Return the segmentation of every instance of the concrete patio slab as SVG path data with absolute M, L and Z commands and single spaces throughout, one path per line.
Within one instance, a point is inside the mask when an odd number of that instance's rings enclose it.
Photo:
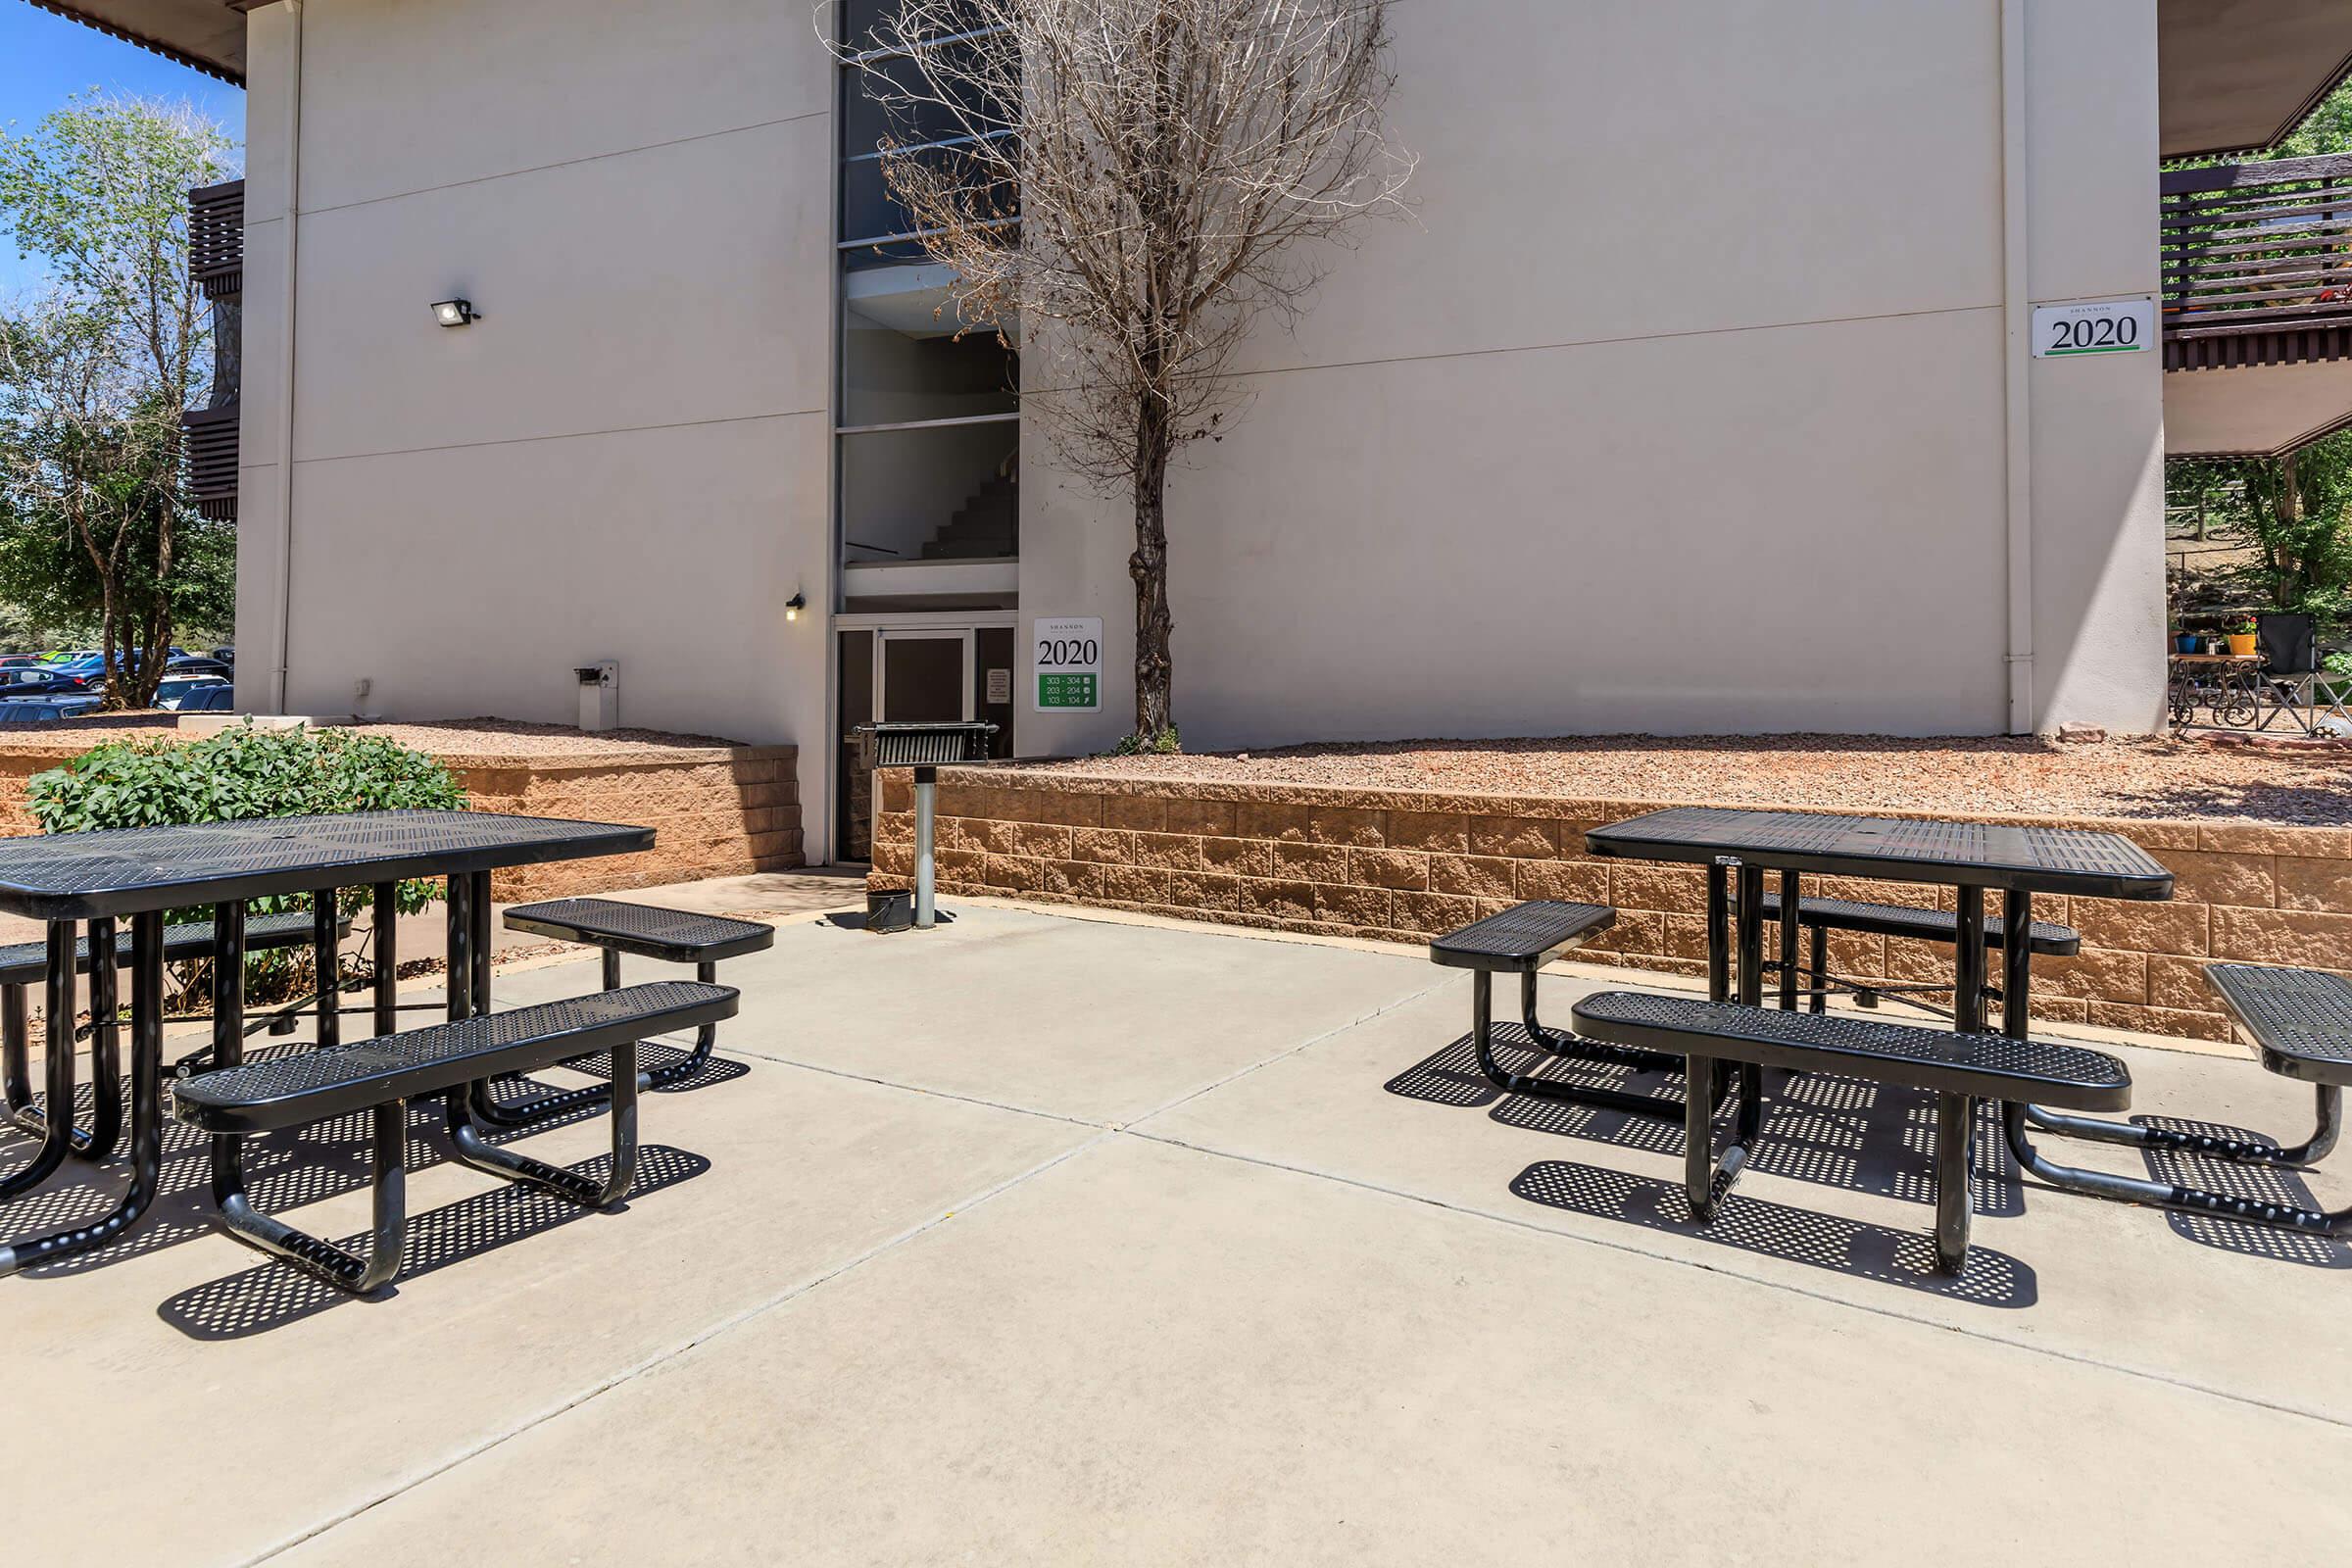
M 1386 954 L 1242 939 L 1221 932 L 1075 919 L 1000 906 L 957 906 L 958 918 L 928 933 L 882 936 L 819 919 L 786 926 L 774 950 L 729 961 L 721 976 L 729 984 L 776 988 L 781 1011 L 747 1040 L 773 1039 L 780 1059 L 1099 1124 L 1123 1122 L 1444 983 L 1429 965 Z M 624 979 L 655 973 L 661 965 L 624 963 Z M 501 995 L 527 1001 L 533 994 L 502 987 Z
M 1712 1232 L 1676 1217 L 1677 1133 L 1492 1096 L 1459 1069 L 1465 983 L 1410 955 L 974 906 L 939 933 L 885 938 L 796 917 L 769 951 L 722 966 L 745 999 L 708 1080 L 644 1102 L 649 1177 L 620 1213 L 591 1216 L 445 1163 L 432 1112 L 413 1119 L 414 1261 L 386 1300 L 349 1301 L 210 1232 L 199 1141 L 176 1135 L 153 1221 L 111 1252 L 0 1284 L 8 1448 L 0 1484 L 24 1556 L 183 1564 L 441 1562 L 453 1549 L 512 1564 L 981 1562 L 1873 1561 L 2252 1552 L 2284 1562 L 2328 1557 L 2352 1522 L 2332 1474 L 2352 1453 L 2352 1387 L 2332 1347 L 2347 1261 L 2320 1244 L 1984 1182 L 1978 1267 L 1954 1290 L 1925 1274 L 1929 1215 L 1912 1107 L 1813 1079 Z M 252 1162 L 263 1206 L 334 1239 L 366 1226 L 357 1126 L 260 1140 Z M 2143 1108 L 2289 1130 L 2309 1102 L 2238 1060 L 2135 1049 Z M 11 1237 L 96 1212 L 120 1176 L 110 1167 L 0 1206 Z M 502 971 L 501 1006 L 593 990 L 593 960 Z M 597 1114 L 522 1140 L 541 1157 L 594 1160 L 609 1133 Z M 1553 1022 L 1589 976 L 1544 981 Z M 0 1169 L 27 1146 L 0 1132 Z
M 2352 1277 L 2352 1244 L 2114 1204 L 2017 1182 L 1989 1110 L 1981 1118 L 1972 1265 L 1958 1281 L 1933 1273 L 1932 1100 L 1923 1095 L 1824 1076 L 1801 1080 L 1772 1102 L 1754 1158 L 1715 1226 L 1695 1231 L 1683 1218 L 1681 1127 L 1496 1093 L 1478 1076 L 1465 1041 L 1470 989 L 1466 978 L 1135 1126 L 1144 1136 L 1320 1174 L 1848 1302 L 2230 1393 L 2335 1420 L 2352 1421 L 2352 1357 L 2317 1352 L 2334 1338 Z M 2136 1113 L 2304 1136 L 2312 1118 L 2311 1092 L 2239 1060 L 2169 1050 L 2127 1049 Z M 2035 1135 L 2036 1148 L 2064 1163 L 2177 1180 L 2309 1206 L 2352 1203 L 2352 1182 L 2335 1170 L 2275 1172 Z M 1540 993 L 1546 1024 L 1565 1028 L 1576 996 L 1640 981 L 1621 975 L 1604 982 L 1545 975 Z M 1635 1090 L 1680 1089 L 1680 1082 L 1617 1077 Z
M 4 1283 L 0 1343 L 10 1348 L 6 1424 L 13 1433 L 1 1481 L 22 1561 L 53 1560 L 88 1549 L 93 1510 L 116 1562 L 236 1562 L 408 1484 L 800 1287 L 1084 1141 L 1084 1128 L 758 1061 L 738 1077 L 643 1102 L 644 1185 L 617 1214 L 592 1214 L 434 1158 L 431 1112 L 414 1112 L 409 1189 L 412 1262 L 388 1300 L 352 1301 L 210 1231 L 201 1198 L 207 1158 L 195 1136 L 174 1136 L 154 1225 L 112 1254 Z M 326 1238 L 364 1237 L 368 1226 L 362 1141 L 355 1118 L 252 1159 L 262 1205 Z M 610 1135 L 601 1116 L 528 1138 L 533 1155 L 572 1163 L 605 1154 Z M 46 1228 L 68 1198 L 0 1207 L 11 1228 Z
M 2275 1453 L 2315 1474 L 2352 1458 L 2352 1434 L 2241 1401 L 1654 1259 L 1573 1247 L 1540 1233 L 1330 1182 L 1116 1136 L 859 1269 L 318 1537 L 283 1560 L 295 1564 L 440 1562 L 455 1521 L 484 1558 L 514 1565 L 663 1561 L 687 1538 L 699 1562 L 1281 1564 L 1982 1560 L 1986 1554 L 2085 1561 L 2210 1551 L 2307 1559 L 2336 1550 L 2352 1512 L 2333 1497 L 2278 1507 Z M 616 1485 L 582 1455 L 665 1455 L 659 1487 Z M 2200 1456 L 2196 1488 L 2149 1486 L 2187 1450 Z

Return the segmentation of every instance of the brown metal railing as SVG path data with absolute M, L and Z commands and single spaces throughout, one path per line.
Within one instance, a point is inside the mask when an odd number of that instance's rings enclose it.
M 189 191 L 190 273 L 210 299 L 241 294 L 244 227 L 244 180 L 238 179 Z
M 187 411 L 182 416 L 189 475 L 189 494 L 204 516 L 233 521 L 237 514 L 240 442 L 239 406 L 233 403 L 221 408 Z
M 2166 368 L 2188 369 L 2352 358 L 2352 154 L 2171 171 L 2161 176 L 2160 243 Z

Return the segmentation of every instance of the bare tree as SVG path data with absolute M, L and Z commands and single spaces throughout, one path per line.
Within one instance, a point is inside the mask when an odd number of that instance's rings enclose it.
M 899 0 L 868 33 L 837 44 L 895 126 L 881 146 L 883 176 L 930 258 L 955 270 L 958 318 L 1022 339 L 1024 394 L 1070 469 L 1112 493 L 1131 493 L 1135 526 L 1135 743 L 1174 746 L 1165 489 L 1173 458 L 1238 411 L 1234 353 L 1260 317 L 1296 321 L 1337 242 L 1366 216 L 1396 213 L 1415 160 L 1386 135 L 1383 114 L 1392 85 L 1386 0 Z

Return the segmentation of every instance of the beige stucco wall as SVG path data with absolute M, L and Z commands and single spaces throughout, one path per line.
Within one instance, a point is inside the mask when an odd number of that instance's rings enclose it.
M 569 0 L 309 0 L 301 19 L 301 194 L 288 710 L 426 718 L 479 714 L 568 722 L 577 714 L 574 664 L 618 661 L 621 722 L 766 743 L 820 740 L 828 727 L 832 70 L 802 4 L 761 0 L 605 0 L 588 15 Z M 251 14 L 247 368 L 239 606 L 244 702 L 269 707 L 279 612 L 278 414 L 292 17 L 281 3 Z M 436 327 L 426 307 L 453 294 L 472 299 L 484 318 L 464 332 Z M 822 765 L 806 780 L 813 821 L 824 821 Z M 788 625 L 782 603 L 799 590 L 816 611 Z
M 2001 1 L 1483 0 L 1396 0 L 1396 133 L 1421 157 L 1413 220 L 1375 226 L 1338 256 L 1305 322 L 1249 344 L 1247 416 L 1175 478 L 1171 521 L 1180 717 L 1193 744 L 1638 729 L 1990 732 L 2006 727 L 2007 459 Z M 622 722 L 800 745 L 811 826 L 830 822 L 832 73 L 800 0 L 309 0 L 302 24 L 301 203 L 291 558 L 276 511 L 292 25 L 285 0 L 253 11 L 240 642 L 247 703 L 270 705 L 283 569 L 292 579 L 286 706 L 302 711 L 569 719 L 576 662 L 619 661 Z M 2031 368 L 2036 719 L 2150 728 L 2161 683 L 2161 375 L 2153 356 Z M 2143 292 L 2154 286 L 2154 16 L 2143 0 L 2028 0 L 2030 293 L 2046 301 Z M 1128 523 L 1065 475 L 1035 433 L 1025 447 L 1021 614 L 1103 616 L 1109 707 L 1092 719 L 1020 714 L 1024 754 L 1097 748 L 1128 728 Z M 485 314 L 463 333 L 434 327 L 425 306 L 461 293 Z M 799 589 L 813 612 L 787 625 L 781 603 Z
M 1833 0 L 1756 7 L 1712 0 L 1602 0 L 1565 12 L 1544 0 L 1495 0 L 1470 24 L 1458 8 L 1399 0 L 1393 126 L 1419 156 L 1416 221 L 1377 226 L 1342 255 L 1297 334 L 1265 334 L 1248 352 L 1249 413 L 1174 480 L 1170 522 L 1178 712 L 1190 744 L 1612 731 L 1842 730 L 1994 733 L 2006 727 L 2007 522 L 2000 0 Z M 2155 726 L 2161 677 L 2161 375 L 2155 357 L 2033 366 L 2034 621 L 2040 726 L 2081 719 L 2133 731 Z M 2027 0 L 2031 297 L 2052 301 L 2151 291 L 2156 162 L 2153 8 L 2133 0 Z M 1111 700 L 1097 717 L 1021 716 L 1024 754 L 1098 748 L 1132 725 L 1122 701 L 1133 642 L 1124 512 L 1068 481 L 1043 441 L 1030 443 L 1024 475 L 1023 615 L 1102 614 Z

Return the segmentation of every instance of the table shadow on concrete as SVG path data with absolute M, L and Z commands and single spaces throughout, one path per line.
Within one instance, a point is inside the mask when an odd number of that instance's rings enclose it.
M 2240 1255 L 2322 1269 L 2352 1269 L 2352 1243 L 2305 1232 L 2290 1231 L 2211 1215 L 2166 1210 L 2164 1215 L 2173 1233 L 2192 1243 Z M 2321 1204 L 2298 1171 L 2291 1168 L 2249 1165 L 2178 1151 L 2142 1150 L 2150 1179 L 2279 1206 L 2316 1210 Z M 2150 1115 L 2131 1118 L 2141 1125 L 2277 1147 L 2269 1135 L 2217 1123 Z M 2065 1158 L 2066 1140 L 2050 1140 L 2037 1146 L 2052 1158 Z
M 1529 1166 L 1509 1183 L 1513 1195 L 1538 1204 L 1597 1219 L 1672 1233 L 1719 1247 L 1983 1306 L 2011 1310 L 2030 1308 L 2038 1298 L 2037 1278 L 2028 1264 L 1982 1244 L 1972 1249 L 1963 1274 L 1948 1277 L 1936 1271 L 1932 1237 L 1924 1231 L 1896 1230 L 1837 1215 L 1784 1205 L 1733 1191 L 1708 1226 L 1692 1225 L 1682 1185 L 1603 1168 L 1548 1159 Z
M 1832 1074 L 1793 1075 L 1769 1072 L 1765 1117 L 1748 1162 L 1749 1169 L 1788 1179 L 1931 1206 L 1935 1203 L 1933 1095 Z M 1647 1152 L 1680 1160 L 1686 1143 L 1682 1126 L 1587 1104 L 1502 1093 L 1480 1073 L 1468 1035 L 1388 1081 L 1388 1093 L 1451 1106 L 1489 1109 L 1489 1118 L 1501 1126 Z M 1504 1070 L 1570 1085 L 1680 1100 L 1682 1076 L 1592 1063 L 1532 1045 L 1520 1025 L 1496 1025 L 1494 1054 Z M 1979 1215 L 2011 1216 L 2025 1209 L 2016 1168 L 2001 1137 L 1996 1107 L 1980 1106 L 1971 1198 Z
M 282 1213 L 368 1186 L 369 1114 L 357 1112 L 249 1139 L 244 1154 L 249 1191 L 263 1212 Z M 158 1192 L 141 1222 L 112 1245 L 26 1270 L 27 1280 L 85 1273 L 208 1235 L 216 1229 L 210 1191 L 209 1137 L 166 1115 Z M 128 1179 L 124 1154 L 99 1165 L 74 1159 L 37 1189 L 0 1205 L 0 1235 L 21 1240 L 94 1221 L 115 1207 Z M 413 1102 L 409 1109 L 407 1164 L 412 1175 L 450 1159 L 442 1098 Z M 691 1093 L 742 1077 L 752 1069 L 742 1062 L 714 1056 L 695 1075 L 644 1097 L 658 1103 L 662 1097 Z M 600 1117 L 606 1107 L 589 1102 L 523 1129 L 484 1129 L 487 1142 L 502 1145 Z M 501 1102 L 512 1104 L 572 1086 L 534 1078 L 500 1079 Z M 36 1148 L 36 1141 L 11 1125 L 0 1125 L 0 1164 L 16 1169 Z M 640 1046 L 640 1069 L 649 1071 L 685 1058 L 685 1051 L 650 1042 Z M 583 1057 L 576 1070 L 610 1079 L 609 1055 Z M 248 1062 L 310 1048 L 296 1044 L 248 1051 Z M 77 1086 L 77 1119 L 86 1126 L 91 1110 L 91 1088 Z
M 281 1262 L 266 1262 L 177 1294 L 158 1306 L 158 1317 L 193 1340 L 212 1341 L 242 1339 L 280 1328 L 341 1305 L 363 1306 L 398 1296 L 402 1283 L 587 1217 L 624 1214 L 631 1200 L 693 1179 L 711 1168 L 709 1158 L 664 1145 L 641 1146 L 638 1172 L 627 1199 L 596 1211 L 534 1187 L 512 1184 L 409 1217 L 403 1265 L 398 1279 L 363 1299 Z M 612 1162 L 609 1152 L 570 1167 L 591 1180 L 601 1181 Z M 343 1250 L 365 1256 L 371 1245 L 369 1233 L 362 1232 L 334 1241 Z

